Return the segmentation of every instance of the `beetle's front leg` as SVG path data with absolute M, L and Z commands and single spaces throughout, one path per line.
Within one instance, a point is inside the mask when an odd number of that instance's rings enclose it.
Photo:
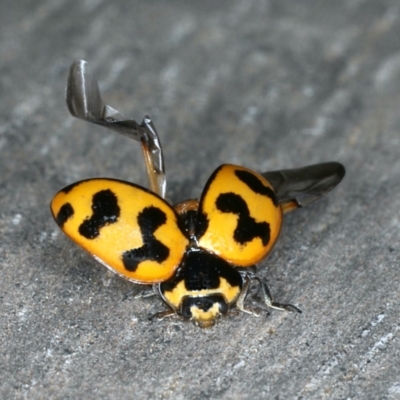
M 236 308 L 241 311 L 255 316 L 260 317 L 262 313 L 266 313 L 267 317 L 270 314 L 268 310 L 260 308 L 261 307 L 252 308 L 244 306 L 244 302 L 247 296 L 248 292 L 251 282 L 252 278 L 251 278 L 246 274 L 241 274 L 243 280 L 243 284 L 241 292 L 236 302 Z
M 176 312 L 172 309 L 170 309 L 151 315 L 149 318 L 150 321 L 155 319 L 159 321 L 163 320 L 168 317 L 172 317 L 177 316 Z
M 163 311 L 162 311 L 150 316 L 148 320 L 158 320 L 160 321 L 165 319 L 166 318 L 171 317 L 175 317 L 181 319 L 181 317 L 177 312 L 176 310 L 172 308 L 169 304 L 167 304 L 162 293 L 160 289 L 160 284 L 155 284 L 152 286 L 153 292 L 154 294 L 160 297 L 163 301 L 168 307 L 169 308 Z
M 286 304 L 278 303 L 273 301 L 272 296 L 268 287 L 266 283 L 262 281 L 259 277 L 255 275 L 251 277 L 252 280 L 256 280 L 259 284 L 261 289 L 262 294 L 262 298 L 264 302 L 264 304 L 268 307 L 284 311 L 302 313 L 300 309 L 295 306 L 291 304 Z

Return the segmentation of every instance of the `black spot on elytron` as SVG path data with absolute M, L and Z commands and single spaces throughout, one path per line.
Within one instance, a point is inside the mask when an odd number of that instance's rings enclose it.
M 65 193 L 66 194 L 70 192 L 73 188 L 82 183 L 82 181 L 80 182 L 76 182 L 69 185 L 62 189 L 61 192 Z
M 232 213 L 238 215 L 238 219 L 237 226 L 234 231 L 234 240 L 240 244 L 244 244 L 251 241 L 256 237 L 260 238 L 264 246 L 266 246 L 270 239 L 270 225 L 266 222 L 257 222 L 250 215 L 248 207 L 246 203 L 242 198 L 242 197 L 234 193 L 224 193 L 219 195 L 216 201 L 216 205 L 219 210 L 225 213 Z
M 197 239 L 200 239 L 204 234 L 208 228 L 209 224 L 209 220 L 206 215 L 206 214 L 200 211 L 200 209 L 199 209 L 196 222 L 196 231 L 195 229 Z
M 264 195 L 271 199 L 274 205 L 278 207 L 278 201 L 275 192 L 270 188 L 264 185 L 261 180 L 251 173 L 247 171 L 241 170 L 235 170 L 235 175 L 244 183 L 254 192 L 258 194 Z
M 65 203 L 60 209 L 55 219 L 58 225 L 62 228 L 66 221 L 74 214 L 74 210 L 71 204 L 69 203 Z
M 115 194 L 110 189 L 100 191 L 93 195 L 92 202 L 92 209 L 93 213 L 91 217 L 86 218 L 79 227 L 79 233 L 87 239 L 93 239 L 99 236 L 101 227 L 117 222 L 120 214 L 120 208 L 118 204 L 118 200 Z
M 137 221 L 141 231 L 143 244 L 140 248 L 130 250 L 123 253 L 122 258 L 125 268 L 129 271 L 135 271 L 140 262 L 147 260 L 155 261 L 161 263 L 167 259 L 170 253 L 168 248 L 162 243 L 154 237 L 154 232 L 162 225 L 166 223 L 167 219 L 166 214 L 157 207 L 151 206 L 152 207 L 147 207 L 140 212 L 137 218 Z

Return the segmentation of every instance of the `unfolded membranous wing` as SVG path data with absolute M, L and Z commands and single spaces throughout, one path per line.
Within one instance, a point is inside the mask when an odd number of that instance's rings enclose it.
M 343 165 L 337 162 L 328 162 L 304 167 L 302 168 L 266 172 L 261 174 L 271 184 L 275 191 L 278 201 L 285 212 L 290 211 L 296 208 L 305 206 L 315 201 L 324 196 L 340 183 L 345 174 L 345 169 Z

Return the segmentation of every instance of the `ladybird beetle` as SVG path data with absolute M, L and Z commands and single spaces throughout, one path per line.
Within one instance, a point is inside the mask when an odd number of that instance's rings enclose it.
M 188 200 L 172 206 L 165 200 L 166 184 L 162 151 L 157 132 L 148 116 L 140 123 L 124 118 L 118 111 L 103 103 L 96 81 L 84 60 L 72 63 L 67 86 L 67 105 L 72 115 L 114 130 L 141 143 L 150 182 L 150 190 L 129 182 L 105 178 L 90 179 L 71 184 L 56 194 L 51 203 L 51 211 L 56 222 L 66 235 L 90 253 L 98 261 L 117 274 L 133 282 L 152 286 L 154 292 L 168 305 L 168 310 L 154 315 L 159 319 L 175 315 L 194 322 L 201 327 L 211 327 L 219 316 L 227 314 L 232 308 L 255 315 L 265 310 L 246 307 L 244 303 L 251 283 L 256 280 L 260 285 L 263 303 L 268 307 L 287 311 L 302 312 L 293 305 L 274 302 L 267 286 L 254 272 L 254 266 L 270 253 L 280 233 L 283 214 L 313 202 L 326 194 L 341 181 L 345 173 L 344 167 L 335 161 L 297 169 L 259 173 L 240 166 L 225 164 L 216 169 L 207 182 L 199 200 Z

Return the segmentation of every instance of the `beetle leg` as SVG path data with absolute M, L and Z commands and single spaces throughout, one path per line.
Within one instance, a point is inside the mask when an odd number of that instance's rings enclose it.
M 156 295 L 157 293 L 153 292 L 155 291 L 151 289 L 149 290 L 144 290 L 139 293 L 135 296 L 134 295 L 134 299 L 145 298 L 151 297 Z
M 259 277 L 255 276 L 251 276 L 253 280 L 257 280 L 260 285 L 262 293 L 262 297 L 265 304 L 268 307 L 276 309 L 283 311 L 302 313 L 300 309 L 293 305 L 289 304 L 285 304 L 274 302 L 268 287 L 266 283 L 262 281 Z
M 156 319 L 160 321 L 168 317 L 172 317 L 177 315 L 175 311 L 173 309 L 169 309 L 161 312 L 159 312 L 149 317 L 149 320 L 153 320 Z
M 152 287 L 151 289 L 147 289 L 143 290 L 137 294 L 133 296 L 133 299 L 137 299 L 151 297 L 158 294 Z M 124 295 L 122 300 L 124 301 L 130 298 L 136 291 L 137 290 L 130 290 Z
M 168 306 L 169 308 L 166 310 L 157 313 L 149 317 L 149 320 L 153 320 L 156 319 L 160 321 L 168 317 L 172 317 L 174 316 L 179 317 L 179 316 L 176 311 L 172 308 Z M 160 284 L 155 284 L 152 286 L 153 292 L 153 294 L 159 296 L 165 303 L 164 297 L 160 289 Z
M 253 315 L 257 317 L 260 317 L 262 313 L 266 313 L 268 315 L 270 314 L 268 310 L 260 308 L 259 307 L 255 308 L 246 307 L 244 306 L 244 302 L 247 296 L 248 292 L 251 282 L 252 279 L 247 276 L 248 275 L 242 274 L 243 282 L 243 284 L 241 292 L 236 302 L 236 308 L 242 312 Z

